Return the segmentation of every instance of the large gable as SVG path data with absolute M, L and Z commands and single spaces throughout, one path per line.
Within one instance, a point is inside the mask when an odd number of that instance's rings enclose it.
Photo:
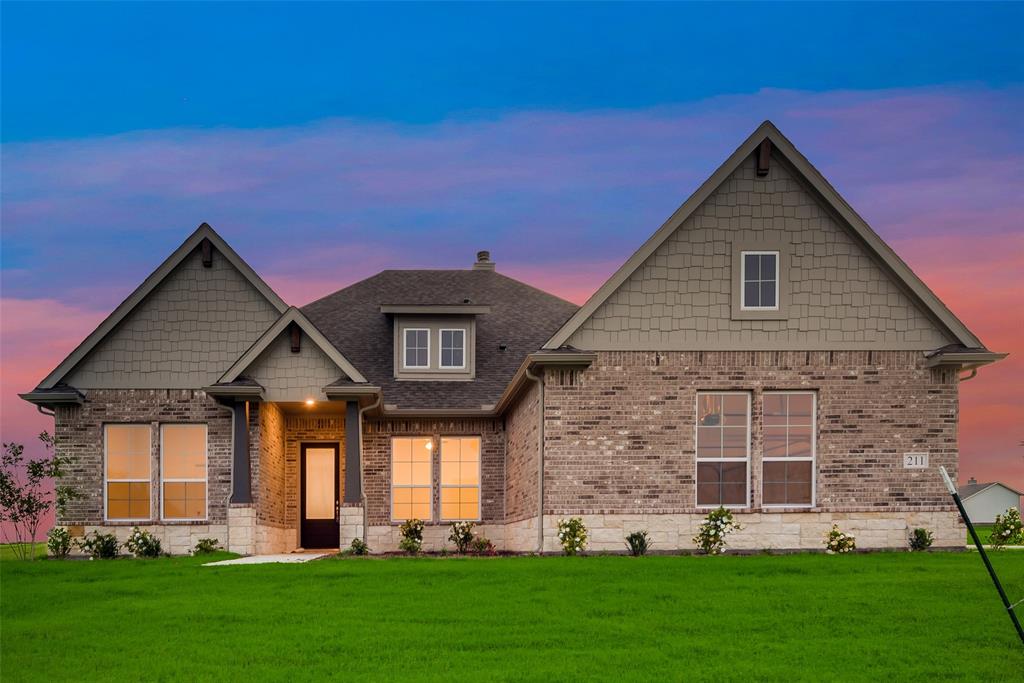
M 932 350 L 952 344 L 975 349 L 982 345 L 839 196 L 774 127 L 766 121 L 628 262 L 546 343 L 545 349 L 568 345 L 591 350 L 902 349 Z M 743 315 L 736 310 L 740 251 L 765 247 L 781 252 L 785 303 L 778 315 Z M 765 140 L 771 157 L 758 159 Z M 767 161 L 767 174 L 758 173 L 758 165 Z
M 62 383 L 81 389 L 120 388 L 197 388 L 213 383 L 287 309 L 284 303 L 206 223 L 194 233 L 39 386 L 46 390 Z

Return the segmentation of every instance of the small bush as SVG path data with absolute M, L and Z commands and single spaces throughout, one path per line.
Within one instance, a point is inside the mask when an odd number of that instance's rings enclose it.
M 137 558 L 155 558 L 160 556 L 161 552 L 161 542 L 156 536 L 147 531 L 141 530 L 137 527 L 134 527 L 123 547 L 133 554 Z
M 369 555 L 370 549 L 366 542 L 359 538 L 354 538 L 347 550 L 348 554 L 359 556 Z
M 60 559 L 66 558 L 70 552 L 72 545 L 72 538 L 67 528 L 55 527 L 48 532 L 47 539 L 47 546 L 49 555 L 53 558 Z
M 119 544 L 114 534 L 102 534 L 95 531 L 91 534 L 88 534 L 76 542 L 79 548 L 93 559 L 111 559 L 116 558 L 118 554 Z
M 210 554 L 220 549 L 221 547 L 218 539 L 212 538 L 202 538 L 198 540 L 192 552 L 193 555 Z
M 924 528 L 915 528 L 911 533 L 909 539 L 909 546 L 912 551 L 923 551 L 928 549 L 932 544 L 934 539 L 932 532 Z
M 1002 515 L 997 515 L 991 531 L 990 544 L 999 550 L 1006 545 L 1019 545 L 1024 544 L 1024 527 L 1019 510 L 1012 507 L 1006 510 Z
M 641 530 L 633 532 L 626 536 L 625 541 L 627 547 L 632 556 L 642 556 L 646 554 L 652 543 L 646 530 Z
M 458 553 L 465 554 L 469 546 L 473 539 L 473 530 L 475 526 L 475 522 L 452 522 L 450 529 L 449 540 L 455 544 Z
M 585 550 L 588 541 L 587 530 L 581 518 L 576 517 L 566 520 L 558 520 L 558 537 L 563 549 L 564 555 L 573 556 Z
M 732 512 L 723 507 L 719 508 L 710 512 L 699 528 L 697 534 L 692 540 L 702 553 L 709 555 L 716 555 L 724 553 L 726 549 L 726 536 L 744 527 L 734 521 Z
M 410 554 L 415 554 L 419 553 L 422 547 L 424 524 L 420 519 L 411 519 L 403 523 L 400 527 L 400 532 L 402 539 L 399 544 L 400 549 Z
M 829 554 L 840 553 L 847 553 L 852 551 L 856 548 L 855 537 L 851 534 L 847 534 L 841 531 L 837 525 L 834 523 L 832 528 L 825 536 L 824 542 L 826 546 L 826 550 Z
M 474 554 L 492 556 L 496 554 L 496 549 L 492 542 L 484 536 L 476 536 L 470 543 L 469 548 Z

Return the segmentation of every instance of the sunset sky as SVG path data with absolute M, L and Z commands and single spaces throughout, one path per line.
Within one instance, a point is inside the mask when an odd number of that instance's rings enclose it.
M 477 249 L 490 249 L 500 271 L 581 304 L 763 120 L 771 119 L 990 349 L 1012 355 L 962 386 L 961 478 L 998 479 L 1024 490 L 1024 97 L 1023 5 L 409 5 L 4 4 L 2 28 L 0 318 L 0 430 L 4 441 L 27 441 L 53 423 L 15 395 L 33 387 L 203 221 L 210 222 L 289 304 L 301 305 L 384 268 L 469 266 Z

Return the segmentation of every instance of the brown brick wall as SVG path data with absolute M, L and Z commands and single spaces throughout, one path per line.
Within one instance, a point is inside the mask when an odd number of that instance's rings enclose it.
M 506 449 L 505 508 L 506 512 L 505 521 L 514 522 L 537 516 L 538 510 L 537 498 L 538 490 L 538 452 L 539 390 L 536 383 L 531 382 L 505 416 Z
M 281 526 L 287 525 L 287 479 L 284 434 L 284 416 L 280 408 L 274 403 L 253 404 L 258 414 L 259 435 L 258 448 L 254 449 L 256 453 L 256 474 L 253 483 L 257 505 L 257 521 L 262 524 Z
M 817 391 L 817 509 L 839 511 L 940 507 L 951 505 L 936 470 L 943 464 L 955 479 L 957 467 L 958 386 L 955 372 L 926 369 L 920 352 L 602 352 L 592 366 L 584 372 L 548 374 L 546 388 L 545 509 L 551 513 L 689 512 L 695 509 L 695 403 L 697 390 L 747 391 L 752 393 L 751 498 L 754 510 L 760 507 L 761 398 L 764 390 L 800 389 Z M 927 450 L 930 460 L 927 470 L 903 470 L 902 453 Z
M 392 436 L 433 436 L 437 445 L 441 436 L 481 436 L 481 516 L 483 522 L 501 522 L 504 517 L 504 432 L 501 420 L 469 418 L 410 418 L 401 419 L 367 420 L 363 427 L 364 491 L 367 501 L 367 513 L 370 524 L 390 524 L 390 497 L 391 463 L 390 441 Z M 434 448 L 433 477 L 434 485 L 433 506 L 435 519 L 439 518 L 439 495 L 440 465 L 439 448 Z
M 339 500 L 344 500 L 345 458 L 345 415 L 284 415 L 285 488 L 284 495 L 286 510 L 285 515 L 286 525 L 291 528 L 298 528 L 300 512 L 300 453 L 302 443 L 316 443 L 337 444 L 339 451 Z
M 56 409 L 55 428 L 58 453 L 70 459 L 68 474 L 61 482 L 76 486 L 82 497 L 69 503 L 67 517 L 58 522 L 67 525 L 104 525 L 103 494 L 103 426 L 107 423 L 146 423 L 152 426 L 151 495 L 151 520 L 158 523 L 160 516 L 159 428 L 161 424 L 186 423 L 206 423 L 208 427 L 208 523 L 226 523 L 226 501 L 230 493 L 232 446 L 230 411 L 199 391 L 169 390 L 90 390 L 82 406 L 61 406 Z M 192 522 L 172 522 L 171 524 L 192 524 Z

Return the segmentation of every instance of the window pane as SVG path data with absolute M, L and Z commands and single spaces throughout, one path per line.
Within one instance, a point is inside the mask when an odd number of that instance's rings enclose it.
M 767 281 L 760 284 L 760 301 L 759 305 L 763 307 L 776 307 L 776 286 L 774 281 Z
M 763 407 L 764 423 L 767 425 L 782 425 L 786 424 L 786 395 L 778 393 L 766 393 L 763 397 Z
M 461 462 L 460 469 L 461 474 L 460 479 L 460 484 L 474 486 L 479 485 L 479 463 L 475 461 L 471 461 L 467 462 Z
M 764 436 L 763 453 L 765 457 L 785 457 L 787 453 L 787 428 L 784 426 L 772 427 L 767 425 L 764 429 Z
M 764 462 L 764 478 L 763 503 L 767 505 L 809 505 L 812 501 L 812 463 L 808 461 L 800 462 Z
M 722 396 L 723 404 L 724 420 L 723 424 L 728 425 L 746 427 L 748 423 L 747 414 L 748 401 L 746 395 L 736 394 Z
M 744 254 L 744 280 L 747 282 L 760 279 L 760 260 L 757 254 Z
M 789 420 L 790 424 L 801 425 L 811 425 L 813 422 L 813 415 L 814 397 L 810 394 L 788 394 L 789 414 Z
M 453 351 L 452 361 L 452 365 L 456 367 L 461 367 L 464 365 L 463 354 L 463 350 L 460 348 Z
M 414 485 L 431 485 L 431 464 L 428 462 L 417 462 L 412 464 L 411 468 L 412 478 L 410 483 Z
M 431 462 L 432 458 L 432 452 L 433 442 L 430 437 L 416 437 L 411 440 L 411 458 L 413 462 Z
M 442 349 L 441 354 L 441 365 L 444 367 L 450 367 L 455 365 L 453 351 L 450 349 Z
M 697 434 L 697 458 L 714 458 L 721 457 L 721 429 L 714 427 L 698 427 Z
M 408 462 L 401 462 L 395 461 L 393 465 L 392 480 L 393 484 L 399 486 L 412 484 L 412 465 Z
M 746 505 L 746 484 L 745 483 L 723 483 L 722 488 L 722 505 Z
M 405 365 L 409 367 L 414 366 L 418 364 L 416 350 L 412 348 L 407 347 L 405 351 Z
M 698 424 L 704 426 L 716 426 L 721 424 L 721 396 L 715 395 L 704 394 L 698 396 Z
M 744 285 L 744 292 L 743 305 L 749 307 L 757 307 L 759 304 L 759 294 L 760 288 L 758 282 L 746 282 Z
M 107 425 L 105 430 L 106 442 L 106 470 L 108 479 L 149 479 L 151 468 L 151 431 L 149 425 Z
M 776 278 L 776 268 L 777 254 L 764 254 L 760 256 L 760 270 L 759 279 L 763 281 L 765 280 L 774 281 Z
M 143 482 L 120 483 L 116 482 L 107 484 L 108 504 L 107 515 L 109 519 L 146 519 L 150 517 L 150 506 L 149 483 Z
M 412 443 L 411 439 L 405 438 L 396 438 L 392 440 L 392 451 L 393 459 L 397 461 L 411 462 L 411 457 Z
M 791 457 L 810 457 L 812 453 L 811 438 L 812 440 L 812 428 L 809 426 L 790 426 L 789 433 L 788 455 Z
M 723 436 L 722 457 L 731 458 L 741 458 L 747 456 L 747 431 L 746 427 L 723 427 Z

